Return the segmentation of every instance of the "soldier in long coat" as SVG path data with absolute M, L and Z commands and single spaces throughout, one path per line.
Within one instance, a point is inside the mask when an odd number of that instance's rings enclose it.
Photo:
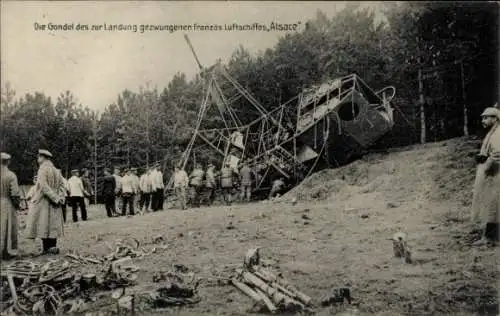
M 61 209 L 61 205 L 64 201 L 66 188 L 65 189 L 63 178 L 61 174 L 54 166 L 51 160 L 52 154 L 46 150 L 39 150 L 38 157 L 39 168 L 33 196 L 31 200 L 31 207 L 29 210 L 26 228 L 27 238 L 32 239 L 41 238 L 43 245 L 43 253 L 47 253 L 56 254 L 60 252 L 57 246 L 57 238 L 64 236 L 63 223 L 63 218 Z
M 483 231 L 483 238 L 474 244 L 477 245 L 494 244 L 498 241 L 499 237 L 498 227 L 500 211 L 500 110 L 492 107 L 486 108 L 482 115 L 482 120 L 483 126 L 490 129 L 488 133 L 483 141 L 480 153 L 477 158 L 478 165 L 476 175 L 473 191 L 472 212 L 472 219 L 473 223 L 479 223 Z
M 1 235 L 0 239 L 1 257 L 2 260 L 10 259 L 13 256 L 8 251 L 17 250 L 18 244 L 18 231 L 17 212 L 20 208 L 20 192 L 17 177 L 13 172 L 8 169 L 8 165 L 12 156 L 6 153 L 0 153 L 1 164 L 0 179 L 1 180 L 0 203 L 0 231 Z

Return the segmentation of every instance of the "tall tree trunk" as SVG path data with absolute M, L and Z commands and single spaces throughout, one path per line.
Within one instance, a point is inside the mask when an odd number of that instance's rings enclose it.
M 421 69 L 418 70 L 419 90 L 419 95 L 420 111 L 421 131 L 420 140 L 423 145 L 426 141 L 426 130 L 425 109 L 425 103 L 423 89 L 423 82 L 422 73 Z
M 466 99 L 465 86 L 465 81 L 463 63 L 461 60 L 460 65 L 461 75 L 462 95 L 463 108 L 464 122 L 463 128 L 464 136 L 469 136 L 468 125 L 468 115 Z

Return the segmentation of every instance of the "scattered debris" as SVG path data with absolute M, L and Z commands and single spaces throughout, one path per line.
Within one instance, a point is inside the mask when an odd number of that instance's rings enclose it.
M 269 268 L 265 268 L 261 263 L 260 257 L 259 248 L 255 248 L 248 251 L 245 257 L 243 269 L 236 269 L 236 275 L 231 279 L 231 283 L 242 292 L 254 300 L 259 307 L 267 310 L 268 312 L 275 313 L 279 311 L 284 312 L 312 312 L 312 299 L 292 286 L 281 277 L 276 276 Z
M 395 208 L 399 207 L 399 205 L 393 202 L 388 202 L 387 204 L 387 208 Z
M 95 290 L 106 290 L 133 285 L 137 279 L 138 268 L 127 263 L 133 258 L 141 257 L 151 253 L 144 249 L 140 249 L 138 240 L 128 239 L 118 242 L 115 251 L 103 258 L 95 258 L 82 256 L 71 252 L 64 257 L 70 261 L 59 259 L 53 259 L 42 264 L 29 261 L 13 261 L 5 270 L 2 279 L 7 279 L 7 283 L 10 290 L 10 296 L 4 292 L 2 296 L 2 302 L 7 302 L 8 310 L 17 314 L 50 314 L 74 312 L 83 312 L 86 308 L 85 300 L 81 299 L 81 295 L 88 294 Z M 103 266 L 98 274 L 81 272 L 87 264 Z
M 328 295 L 320 300 L 320 304 L 323 306 L 328 306 L 334 304 L 343 304 L 347 300 L 348 304 L 352 304 L 352 302 L 351 293 L 349 288 L 336 288 L 331 291 L 331 294 Z
M 164 239 L 162 235 L 157 235 L 159 236 L 155 236 L 153 239 L 153 243 L 155 244 L 158 244 L 164 242 Z
M 201 299 L 197 294 L 197 288 L 200 282 L 195 276 L 187 267 L 181 264 L 176 264 L 172 270 L 167 272 L 157 272 L 153 277 L 153 282 L 157 283 L 165 281 L 166 285 L 149 294 L 146 300 L 150 306 L 156 309 L 176 305 L 174 306 L 194 304 L 200 301 Z
M 392 238 L 390 239 L 393 243 L 393 247 L 394 255 L 397 258 L 404 258 L 406 263 L 412 263 L 411 252 L 411 251 L 407 244 L 407 236 L 404 232 L 399 232 L 394 234 Z
M 245 256 L 244 261 L 244 265 L 246 268 L 250 268 L 260 263 L 260 256 L 259 249 L 261 248 L 253 248 L 249 250 L 248 250 Z

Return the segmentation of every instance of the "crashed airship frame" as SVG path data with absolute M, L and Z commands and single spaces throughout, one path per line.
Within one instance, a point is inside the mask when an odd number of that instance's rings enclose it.
M 297 183 L 314 171 L 327 166 L 334 166 L 340 164 L 354 152 L 360 149 L 368 148 L 390 131 L 394 124 L 393 109 L 390 103 L 395 94 L 395 88 L 390 86 L 375 92 L 356 74 L 347 75 L 306 89 L 296 97 L 268 112 L 247 90 L 231 77 L 224 67 L 212 67 L 206 81 L 207 91 L 199 110 L 197 123 L 190 141 L 179 162 L 189 172 L 197 160 L 203 160 L 194 147 L 205 146 L 218 157 L 211 156 L 209 161 L 202 161 L 205 165 L 212 161 L 219 169 L 226 162 L 237 170 L 242 160 L 245 159 L 254 172 L 255 178 L 254 191 L 268 190 L 275 178 L 283 178 L 292 185 Z M 254 110 L 255 116 L 245 115 L 246 122 L 238 113 L 242 106 L 241 100 L 246 100 L 245 111 Z M 208 129 L 203 123 L 207 118 L 210 108 L 215 109 L 210 116 L 212 124 Z M 213 113 L 219 113 L 221 126 L 213 127 Z M 171 178 L 166 189 L 172 189 L 173 179 Z M 235 95 L 225 96 L 224 91 L 232 91 Z M 228 83 L 233 89 L 228 89 L 228 85 L 223 85 L 221 81 Z

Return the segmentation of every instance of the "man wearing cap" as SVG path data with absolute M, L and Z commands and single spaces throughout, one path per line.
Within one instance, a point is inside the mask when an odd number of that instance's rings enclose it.
M 10 155 L 6 153 L 0 153 L 0 159 L 1 163 L 0 170 L 0 179 L 1 183 L 0 196 L 0 235 L 1 260 L 7 260 L 13 257 L 10 252 L 18 249 L 18 229 L 17 212 L 20 208 L 21 200 L 19 187 L 17 177 L 8 167 L 11 159 Z
M 85 190 L 83 182 L 79 176 L 79 170 L 75 169 L 71 171 L 72 175 L 68 182 L 68 187 L 70 199 L 70 204 L 72 208 L 72 212 L 73 222 L 78 222 L 78 207 L 80 208 L 81 214 L 81 219 L 86 222 L 87 218 L 87 212 L 84 197 L 89 195 L 87 191 Z
M 125 169 L 126 173 L 122 180 L 122 202 L 123 200 L 122 209 L 122 216 L 126 216 L 126 212 L 127 204 L 129 207 L 129 215 L 135 215 L 134 210 L 134 197 L 136 193 L 135 189 L 136 189 L 133 175 L 131 169 Z
M 186 190 L 188 186 L 188 182 L 189 182 L 188 176 L 184 169 L 179 166 L 175 166 L 174 173 L 174 188 L 179 205 L 182 210 L 186 210 Z
M 193 192 L 192 197 L 193 195 L 193 206 L 198 207 L 200 206 L 202 192 L 203 186 L 203 179 L 205 175 L 205 174 L 200 163 L 196 163 L 195 167 L 191 173 L 190 178 L 190 185 L 192 188 Z
M 215 176 L 216 178 L 215 170 L 215 166 L 211 163 L 209 163 L 206 174 L 206 186 L 209 191 L 208 204 L 211 205 L 213 204 L 215 197 L 216 183 Z
M 42 238 L 43 248 L 43 253 L 54 254 L 60 253 L 57 247 L 57 238 L 64 236 L 61 206 L 65 199 L 65 190 L 64 183 L 62 175 L 54 166 L 51 160 L 52 154 L 46 150 L 39 150 L 38 155 L 38 159 L 39 169 L 37 175 L 37 181 L 35 187 L 35 191 L 31 200 L 32 206 L 29 211 L 26 226 L 27 238 L 33 239 L 38 238 Z
M 478 246 L 487 244 L 494 245 L 499 239 L 499 233 L 498 229 L 500 205 L 500 110 L 494 107 L 490 107 L 485 109 L 482 115 L 482 124 L 485 128 L 489 128 L 489 132 L 483 140 L 480 152 L 476 159 L 478 164 L 473 191 L 472 212 L 472 222 L 475 224 L 479 223 L 483 231 L 482 239 L 473 244 Z
M 247 162 L 243 160 L 242 168 L 241 168 L 239 173 L 240 177 L 241 195 L 241 201 L 245 200 L 249 203 L 251 195 L 252 175 L 252 171 Z

